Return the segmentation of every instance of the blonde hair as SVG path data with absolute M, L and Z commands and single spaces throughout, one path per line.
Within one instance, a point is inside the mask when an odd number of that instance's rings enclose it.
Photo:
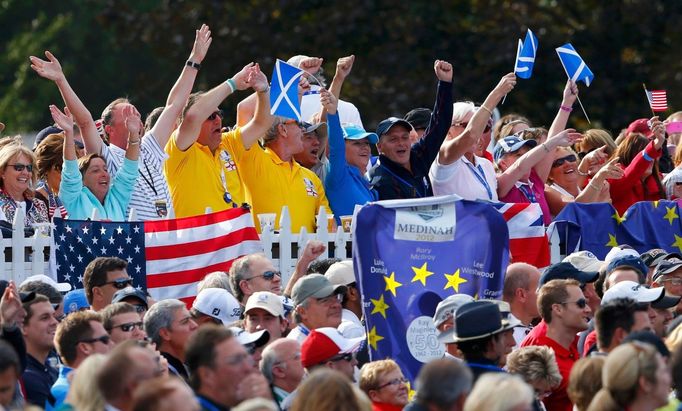
M 380 383 L 380 379 L 382 375 L 389 373 L 395 370 L 400 370 L 398 365 L 393 359 L 386 359 L 384 360 L 372 361 L 362 366 L 360 373 L 359 388 L 363 391 L 368 394 L 370 390 L 378 390 Z
M 577 151 L 584 152 L 586 148 L 596 149 L 607 145 L 606 151 L 610 158 L 616 150 L 617 146 L 612 136 L 608 131 L 601 129 L 591 129 L 584 132 L 582 140 L 575 144 Z
M 519 377 L 514 375 L 503 373 L 488 373 L 482 375 L 477 381 L 474 387 L 464 403 L 463 411 L 509 411 L 521 405 L 531 406 L 534 400 L 534 394 L 532 388 Z
M 622 345 L 611 351 L 606 359 L 602 372 L 602 388 L 598 391 L 587 409 L 589 411 L 615 411 L 624 409 L 635 400 L 638 393 L 640 377 L 652 383 L 656 383 L 656 374 L 658 367 L 658 351 L 649 344 L 633 342 Z
M 317 369 L 306 378 L 297 390 L 297 394 L 292 404 L 291 411 L 316 411 L 320 410 L 331 411 L 369 411 L 368 402 L 358 395 L 360 391 L 355 389 L 347 377 L 339 372 L 325 367 Z
M 678 350 L 682 344 L 682 323 L 670 331 L 664 340 L 666 345 L 670 352 L 674 352 Z
M 589 406 L 596 393 L 602 388 L 602 372 L 606 357 L 601 356 L 583 358 L 577 361 L 571 369 L 567 391 L 569 397 L 579 411 L 585 411 Z
M 30 164 L 34 166 L 31 175 L 31 182 L 30 187 L 35 187 L 37 176 L 37 167 L 35 167 L 35 157 L 32 151 L 23 145 L 16 138 L 14 139 L 0 141 L 0 168 L 3 172 L 19 155 L 24 155 L 30 160 Z M 32 198 L 33 191 L 30 188 L 24 193 L 27 198 Z M 4 187 L 4 183 L 0 177 L 0 187 Z
M 99 411 L 104 409 L 105 400 L 101 392 L 97 386 L 97 380 L 96 376 L 106 360 L 106 356 L 101 354 L 94 354 L 87 357 L 75 371 L 74 369 L 75 376 L 72 381 L 65 402 L 73 406 L 73 408 L 82 411 Z
M 506 366 L 509 372 L 518 375 L 523 378 L 526 382 L 531 383 L 538 381 L 546 381 L 552 388 L 557 386 L 562 382 L 562 377 L 558 367 L 555 355 L 553 350 L 546 346 L 527 346 L 516 350 L 508 355 Z

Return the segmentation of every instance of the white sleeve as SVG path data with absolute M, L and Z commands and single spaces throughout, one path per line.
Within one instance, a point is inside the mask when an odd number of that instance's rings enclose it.
M 461 160 L 458 160 L 451 164 L 443 165 L 439 163 L 439 159 L 440 153 L 437 157 L 432 164 L 429 172 L 429 176 L 432 182 L 438 181 L 442 182 L 451 179 L 460 167 Z

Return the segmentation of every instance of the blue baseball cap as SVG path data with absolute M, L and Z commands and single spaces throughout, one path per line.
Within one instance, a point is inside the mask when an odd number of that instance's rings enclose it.
M 524 146 L 528 146 L 529 148 L 533 148 L 537 145 L 537 141 L 533 140 L 525 140 L 516 135 L 511 135 L 499 140 L 495 146 L 493 150 L 494 159 L 496 163 L 506 154 L 512 153 L 517 151 Z
M 625 267 L 630 268 L 640 273 L 640 275 L 646 275 L 648 271 L 648 267 L 641 258 L 633 256 L 627 255 L 622 257 L 616 258 L 609 262 L 606 272 L 609 274 L 616 269 L 621 267 Z
M 561 262 L 550 266 L 546 269 L 540 278 L 539 283 L 541 286 L 552 280 L 559 279 L 575 279 L 583 286 L 587 283 L 595 282 L 598 278 L 599 274 L 598 272 L 583 271 L 577 268 L 573 264 L 566 262 Z
M 378 141 L 378 137 L 376 133 L 366 132 L 364 128 L 358 125 L 354 124 L 345 124 L 343 127 L 343 133 L 344 139 L 353 140 L 360 140 L 366 138 L 369 140 L 370 144 L 376 144 Z
M 384 134 L 388 132 L 393 126 L 397 125 L 401 125 L 409 130 L 413 129 L 412 125 L 407 121 L 403 119 L 396 117 L 389 117 L 378 124 L 376 131 L 377 136 L 380 137 Z
M 79 311 L 82 309 L 86 309 L 90 307 L 90 304 L 88 303 L 84 289 L 75 289 L 65 294 L 63 303 L 64 309 L 64 314 L 67 315 L 71 313 Z

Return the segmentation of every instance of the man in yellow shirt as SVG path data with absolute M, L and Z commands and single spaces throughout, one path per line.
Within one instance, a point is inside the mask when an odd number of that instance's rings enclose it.
M 170 190 L 176 217 L 184 217 L 204 214 L 207 207 L 215 212 L 240 205 L 245 199 L 240 173 L 237 167 L 236 151 L 248 150 L 268 129 L 272 123 L 269 100 L 269 86 L 267 78 L 260 70 L 257 64 L 250 63 L 234 76 L 207 92 L 191 95 L 183 113 L 182 122 L 177 132 L 172 135 L 165 148 L 169 156 L 164 165 L 164 171 Z M 257 93 L 257 103 L 256 114 L 246 125 L 226 133 L 221 133 L 223 112 L 216 107 L 229 95 L 251 87 Z

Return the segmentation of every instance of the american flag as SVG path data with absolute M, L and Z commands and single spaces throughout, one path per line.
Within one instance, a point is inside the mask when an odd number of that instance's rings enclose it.
M 509 246 L 512 257 L 512 262 L 524 262 L 540 268 L 548 266 L 550 262 L 549 242 L 546 234 L 542 216 L 542 211 L 539 204 L 535 203 L 498 203 L 494 205 L 502 215 L 507 223 L 509 232 L 510 241 Z
M 177 298 L 190 305 L 196 294 L 196 285 L 206 274 L 215 271 L 227 271 L 235 259 L 243 255 L 263 251 L 251 214 L 247 208 L 235 208 L 216 213 L 178 219 L 140 222 L 110 222 L 55 219 L 55 265 L 58 281 L 68 282 L 75 288 L 83 288 L 83 273 L 88 263 L 98 256 L 120 257 L 128 262 L 127 272 L 133 279 L 133 286 L 143 290 L 147 289 L 155 300 Z
M 668 110 L 667 103 L 667 94 L 665 90 L 652 90 L 650 91 L 645 88 L 646 95 L 650 106 L 653 112 L 659 112 Z

